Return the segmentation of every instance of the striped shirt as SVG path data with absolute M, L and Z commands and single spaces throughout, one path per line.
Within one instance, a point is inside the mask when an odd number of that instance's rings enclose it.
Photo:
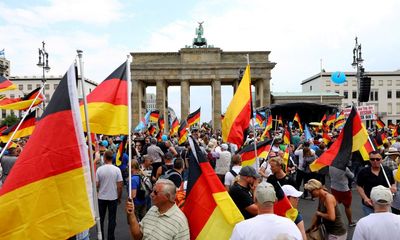
M 160 214 L 156 206 L 151 207 L 143 219 L 140 223 L 140 227 L 143 234 L 143 239 L 156 239 L 160 240 L 164 239 L 168 240 L 175 239 L 190 239 L 188 223 L 186 217 L 180 209 L 174 204 L 166 213 Z

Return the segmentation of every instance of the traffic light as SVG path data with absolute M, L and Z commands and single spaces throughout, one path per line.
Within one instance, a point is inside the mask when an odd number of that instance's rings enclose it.
M 359 102 L 368 102 L 371 88 L 371 78 L 366 76 L 362 76 L 360 80 L 360 85 L 358 99 Z

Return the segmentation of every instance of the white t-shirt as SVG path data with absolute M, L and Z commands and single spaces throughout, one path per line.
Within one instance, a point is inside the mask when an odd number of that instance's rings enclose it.
M 267 178 L 263 177 L 263 181 L 264 180 L 266 181 L 268 177 L 273 174 L 272 173 L 271 167 L 268 160 L 267 160 L 265 161 L 261 164 L 260 168 L 264 168 L 265 170 L 264 172 L 267 177 Z
M 231 186 L 233 183 L 234 178 L 235 178 L 231 172 L 229 170 L 225 175 L 224 185 L 227 186 Z M 240 166 L 233 166 L 232 169 L 236 174 L 240 174 L 239 173 L 242 167 Z
M 231 153 L 227 151 L 222 151 L 219 155 L 219 159 L 216 160 L 216 165 L 215 170 L 216 174 L 222 174 L 224 175 L 229 171 L 231 159 Z
M 96 174 L 96 181 L 99 182 L 98 197 L 98 199 L 105 200 L 114 200 L 118 199 L 117 184 L 117 182 L 121 182 L 123 181 L 121 172 L 119 168 L 111 164 L 105 164 L 97 169 Z
M 262 214 L 256 216 L 252 218 L 241 222 L 237 224 L 234 228 L 232 233 L 231 240 L 254 239 L 260 240 L 275 239 L 289 239 L 302 240 L 302 236 L 300 231 L 296 225 L 290 219 L 273 214 Z
M 389 212 L 383 212 L 379 213 L 373 213 L 359 220 L 355 229 L 353 236 L 353 240 L 366 240 L 395 239 L 399 239 L 400 227 L 400 216 Z
M 303 166 L 304 162 L 303 153 L 303 149 L 299 149 L 295 151 L 295 155 L 298 156 L 299 161 L 298 168 L 298 169 L 303 171 L 305 170 Z M 314 155 L 315 153 L 315 151 L 314 150 L 310 148 L 310 150 Z

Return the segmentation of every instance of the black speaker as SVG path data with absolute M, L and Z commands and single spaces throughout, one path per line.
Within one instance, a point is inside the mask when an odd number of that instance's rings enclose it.
M 359 102 L 368 102 L 371 88 L 371 78 L 369 77 L 363 76 L 365 77 L 361 77 L 360 82 L 359 94 L 358 99 Z

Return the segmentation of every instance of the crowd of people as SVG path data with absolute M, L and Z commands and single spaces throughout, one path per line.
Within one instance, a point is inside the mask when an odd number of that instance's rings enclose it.
M 234 227 L 231 239 L 306 239 L 309 234 L 323 227 L 326 239 L 347 239 L 348 228 L 355 228 L 353 239 L 396 239 L 396 234 L 400 229 L 400 184 L 394 177 L 398 168 L 400 152 L 400 136 L 375 151 L 369 152 L 369 161 L 364 161 L 358 152 L 353 153 L 345 170 L 327 166 L 316 172 L 312 172 L 309 165 L 326 151 L 337 138 L 338 132 L 333 130 L 329 133 L 331 142 L 325 143 L 321 133 L 312 132 L 313 138 L 307 140 L 304 134 L 297 129 L 291 130 L 291 144 L 283 144 L 283 127 L 272 132 L 272 144 L 265 159 L 258 159 L 255 166 L 242 166 L 242 160 L 236 145 L 222 142 L 221 133 L 205 128 L 193 128 L 190 134 L 198 144 L 201 150 L 245 219 Z M 128 155 L 126 150 L 119 151 L 127 136 L 100 136 L 94 157 L 96 168 L 96 182 L 101 226 L 104 239 L 115 239 L 116 215 L 119 204 L 123 202 L 127 216 L 130 234 L 136 239 L 190 239 L 189 223 L 180 208 L 184 206 L 186 185 L 188 178 L 188 172 L 190 147 L 187 142 L 179 146 L 177 138 L 163 135 L 161 139 L 156 139 L 147 132 L 133 134 L 131 170 L 131 186 L 129 186 Z M 277 199 L 275 184 L 280 186 L 293 207 L 297 209 L 299 198 L 319 202 L 309 228 L 305 226 L 301 210 L 294 221 L 274 214 L 273 206 Z M 1 159 L 2 174 L 0 182 L 5 182 L 7 177 L 24 146 L 24 141 L 8 149 Z M 352 215 L 352 204 L 361 204 L 365 217 L 356 222 Z M 246 141 L 247 145 L 261 140 L 262 129 L 256 135 L 248 134 Z M 352 191 L 355 187 L 363 203 L 352 203 Z M 88 239 L 90 234 L 86 230 L 74 239 Z M 121 199 L 123 190 L 131 197 L 127 200 Z M 344 206 L 346 221 L 340 212 L 340 203 Z M 106 234 L 104 224 L 106 213 L 108 213 L 108 224 Z M 286 149 L 289 155 L 286 165 L 284 159 Z M 372 227 L 378 225 L 383 228 Z M 383 232 L 379 229 L 388 229 Z

